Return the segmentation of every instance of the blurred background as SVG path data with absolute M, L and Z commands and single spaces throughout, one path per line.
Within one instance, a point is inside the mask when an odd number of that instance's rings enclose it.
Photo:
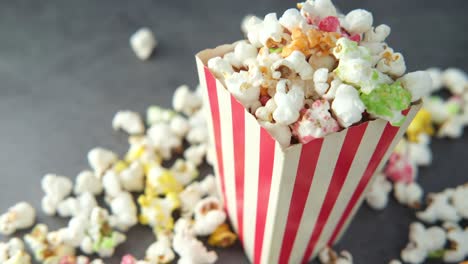
M 185 83 L 193 87 L 198 83 L 194 58 L 196 51 L 241 39 L 240 22 L 247 13 L 262 16 L 269 12 L 283 13 L 287 8 L 295 7 L 296 2 L 283 0 L 237 0 L 233 1 L 215 0 L 182 1 L 144 0 L 132 1 L 118 0 L 42 1 L 4 0 L 0 2 L 0 124 L 0 212 L 19 201 L 25 200 L 40 208 L 41 191 L 40 186 L 41 177 L 48 172 L 75 177 L 78 172 L 87 167 L 86 154 L 92 147 L 101 146 L 124 153 L 127 147 L 126 135 L 111 131 L 111 121 L 116 110 L 127 109 L 143 112 L 152 103 L 170 108 L 172 93 L 176 87 Z M 364 1 L 334 0 L 343 13 L 356 8 L 365 8 L 374 14 L 374 26 L 383 23 L 391 25 L 392 33 L 386 41 L 397 51 L 403 53 L 409 71 L 434 67 L 457 67 L 468 71 L 468 37 L 466 33 L 468 4 L 467 0 L 418 0 Z M 400 250 L 407 244 L 408 226 L 415 218 L 414 211 L 391 201 L 388 208 L 380 212 L 373 211 L 363 206 L 338 248 L 350 250 L 357 263 L 385 263 L 399 256 Z M 419 181 L 427 193 L 466 182 L 468 135 L 466 130 L 464 138 L 457 140 L 433 140 L 434 162 L 430 167 L 421 169 Z M 160 44 L 148 62 L 140 62 L 129 48 L 129 36 L 142 26 L 150 27 Z M 142 257 L 146 248 L 154 239 L 148 228 L 136 227 L 128 233 L 129 241 L 119 248 L 115 258 L 107 263 L 117 263 L 122 255 L 129 252 Z M 221 250 L 219 263 L 248 263 L 238 244 L 233 249 Z M 65 225 L 67 220 L 46 217 L 40 213 L 38 221 L 48 223 L 52 229 Z

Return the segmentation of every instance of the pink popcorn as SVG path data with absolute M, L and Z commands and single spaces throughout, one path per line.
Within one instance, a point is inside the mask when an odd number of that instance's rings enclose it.
M 317 100 L 312 103 L 309 109 L 301 109 L 301 116 L 297 122 L 292 125 L 292 132 L 294 136 L 296 136 L 301 143 L 305 144 L 311 141 L 316 138 L 320 138 L 326 135 L 331 133 L 336 132 L 340 129 L 338 122 L 332 117 L 329 111 L 330 107 L 328 101 L 324 100 Z
M 329 17 L 326 17 L 319 22 L 318 26 L 321 31 L 332 32 L 337 32 L 340 28 L 340 22 L 337 17 L 331 16 L 327 16 Z
M 126 254 L 128 255 L 123 256 L 121 262 L 121 264 L 136 264 L 136 259 L 130 254 Z
M 407 155 L 401 153 L 393 152 L 390 157 L 387 165 L 385 169 L 385 173 L 388 178 L 395 182 L 411 183 L 415 180 L 417 173 L 417 168 L 414 163 L 413 164 Z

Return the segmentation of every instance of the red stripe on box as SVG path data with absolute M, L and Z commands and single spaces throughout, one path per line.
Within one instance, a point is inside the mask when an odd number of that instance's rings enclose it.
M 333 233 L 328 242 L 329 245 L 333 244 L 337 237 L 347 220 L 356 204 L 364 191 L 375 171 L 389 147 L 394 138 L 399 130 L 399 127 L 392 126 L 388 123 L 385 128 L 377 145 L 375 150 L 363 175 L 359 183 L 341 217 Z
M 254 263 L 259 264 L 261 260 L 262 248 L 263 244 L 266 219 L 268 209 L 270 192 L 273 171 L 275 152 L 275 141 L 264 128 L 261 128 L 260 133 L 260 141 L 259 174 L 257 205 L 256 224 L 254 247 Z
M 279 263 L 283 264 L 289 263 L 289 260 L 296 236 L 299 228 L 310 189 L 323 142 L 323 138 L 316 139 L 305 145 L 303 145 L 296 174 L 293 192 L 290 203 L 291 204 L 283 237 L 282 245 L 278 264 Z
M 245 114 L 244 107 L 239 103 L 231 95 L 231 106 L 233 127 L 234 159 L 235 166 L 234 169 L 235 184 L 236 202 L 238 230 L 239 239 L 242 243 L 243 239 L 243 215 L 244 193 L 244 189 L 245 145 Z
M 222 193 L 224 201 L 224 205 L 227 212 L 228 204 L 226 198 L 225 190 L 224 167 L 223 163 L 222 146 L 221 132 L 220 121 L 220 116 L 218 100 L 217 91 L 216 81 L 214 77 L 207 67 L 204 67 L 209 99 L 210 106 L 213 123 L 214 138 L 217 158 L 218 169 L 218 173 L 220 177 L 221 181 L 221 185 Z
M 350 127 L 348 130 L 337 161 L 325 198 L 324 202 L 321 207 L 320 212 L 307 248 L 302 260 L 302 263 L 307 263 L 319 239 L 325 225 L 332 211 L 341 190 L 347 177 L 350 168 L 367 127 L 367 123 L 354 127 Z

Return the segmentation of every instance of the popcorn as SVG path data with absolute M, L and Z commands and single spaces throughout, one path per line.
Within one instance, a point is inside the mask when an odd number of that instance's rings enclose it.
M 206 121 L 204 117 L 203 111 L 199 110 L 199 111 L 194 114 L 194 115 L 190 117 L 189 122 L 191 128 L 187 134 L 186 136 L 186 140 L 191 144 L 195 144 L 206 143 L 208 142 L 208 131 Z
M 332 100 L 334 99 L 336 95 L 336 91 L 337 91 L 339 86 L 342 84 L 341 80 L 337 79 L 331 81 L 330 87 L 328 90 L 322 97 L 327 100 Z
M 458 102 L 454 101 L 450 101 L 444 102 L 441 97 L 435 96 L 429 96 L 431 97 L 425 98 L 424 102 L 423 109 L 428 111 L 432 117 L 432 121 L 437 124 L 442 124 L 448 120 L 459 112 L 459 106 Z
M 114 227 L 122 231 L 126 231 L 130 228 L 134 226 L 138 223 L 137 214 L 137 208 L 131 194 L 127 192 L 121 192 L 115 197 L 111 200 L 110 205 L 111 210 L 112 214 L 109 218 L 109 222 L 110 226 Z
M 458 227 L 448 229 L 447 234 L 447 239 L 451 245 L 450 248 L 445 250 L 444 253 L 443 258 L 445 262 L 457 262 L 465 260 L 468 258 L 468 227 L 465 227 L 464 230 L 457 226 Z
M 31 205 L 25 202 L 20 202 L 9 208 L 7 212 L 1 215 L 0 216 L 0 234 L 5 235 L 10 235 L 16 232 L 17 230 L 26 229 L 30 227 L 34 224 L 36 215 L 35 210 Z
M 12 238 L 7 242 L 0 242 L 0 263 L 9 264 L 31 264 L 31 258 L 29 254 L 25 251 L 24 244 L 21 239 L 16 238 Z
M 100 178 L 106 170 L 110 168 L 118 159 L 117 155 L 111 151 L 103 148 L 98 147 L 93 149 L 87 154 L 88 161 L 91 167 L 94 171 L 96 176 Z
M 104 262 L 100 259 L 95 259 L 91 261 L 88 257 L 84 256 L 76 256 L 78 257 L 72 256 L 63 256 L 60 260 L 59 264 L 104 264 Z
M 180 137 L 184 137 L 190 130 L 190 125 L 187 119 L 179 115 L 176 115 L 170 122 L 170 128 L 172 132 L 176 135 Z
M 229 62 L 225 59 L 220 57 L 215 57 L 208 60 L 208 67 L 211 71 L 217 78 L 224 79 L 234 74 L 234 72 L 233 68 Z
M 108 171 L 107 171 L 103 177 L 102 182 L 102 184 L 104 188 L 106 196 L 106 199 L 112 199 L 118 195 L 123 191 L 120 181 L 119 177 L 114 171 L 110 170 Z
M 437 133 L 437 137 L 460 138 L 463 134 L 463 131 L 468 122 L 461 116 L 454 116 L 450 118 L 439 128 L 439 129 Z
M 173 261 L 175 257 L 175 255 L 171 247 L 171 240 L 169 236 L 162 234 L 158 234 L 158 238 L 156 242 L 150 245 L 146 251 L 146 254 L 145 259 L 149 261 L 151 263 L 169 263 Z
M 270 43 L 280 43 L 283 37 L 283 28 L 279 22 L 275 13 L 270 13 L 265 16 L 262 22 L 256 20 L 254 21 L 250 21 L 246 28 L 247 34 L 248 39 L 251 44 L 258 48 L 262 46 L 266 46 Z
M 177 159 L 171 168 L 171 171 L 177 181 L 181 184 L 185 186 L 198 176 L 199 174 L 195 164 L 189 161 L 186 161 L 182 159 Z
M 112 126 L 114 130 L 118 130 L 120 129 L 131 135 L 136 134 L 143 134 L 145 130 L 145 127 L 141 117 L 137 112 L 127 111 L 129 110 L 125 110 L 123 111 L 118 111 L 114 117 L 112 122 Z
M 110 228 L 109 221 L 109 216 L 108 211 L 102 208 L 97 207 L 92 210 L 90 218 L 90 223 L 86 233 L 88 234 L 83 240 L 80 247 L 82 251 L 86 254 L 90 254 L 97 253 L 101 257 L 109 257 L 113 255 L 115 248 L 126 240 L 126 236 L 119 232 L 115 231 Z
M 157 166 L 152 168 L 147 176 L 145 193 L 152 195 L 157 195 L 171 193 L 177 193 L 182 192 L 183 186 L 175 177 L 172 171 L 171 171 L 159 166 Z
M 257 24 L 263 23 L 262 22 L 262 20 L 256 16 L 254 15 L 248 14 L 250 15 L 246 15 L 242 20 L 241 25 L 241 30 L 246 36 L 248 32 L 250 27 L 254 26 Z
M 264 106 L 260 107 L 255 111 L 255 115 L 257 119 L 261 121 L 265 121 L 272 122 L 273 120 L 273 112 L 276 110 L 277 106 L 274 99 L 269 99 L 265 104 Z
M 442 74 L 442 80 L 444 84 L 452 93 L 456 95 L 460 95 L 467 92 L 468 90 L 468 77 L 465 72 L 459 69 L 454 68 L 450 68 L 445 70 Z
M 169 124 L 163 123 L 156 123 L 151 126 L 147 132 L 147 135 L 151 143 L 164 159 L 170 159 L 172 151 L 178 149 L 182 147 L 182 141 L 180 137 L 179 137 L 171 131 Z
M 313 69 L 309 63 L 308 63 L 304 54 L 299 51 L 295 50 L 289 55 L 285 58 L 277 61 L 270 67 L 273 72 L 273 78 L 277 79 L 284 78 L 288 78 L 290 74 L 298 74 L 302 80 L 309 80 L 313 79 L 314 73 Z M 287 72 L 285 74 L 281 72 Z
M 371 13 L 365 10 L 361 9 L 355 9 L 347 14 L 345 18 L 345 22 L 343 26 L 349 33 L 354 33 L 361 34 L 371 30 L 373 22 L 373 17 Z
M 190 116 L 200 108 L 202 104 L 202 100 L 200 97 L 196 96 L 194 92 L 191 92 L 188 86 L 186 85 L 182 85 L 178 87 L 174 93 L 172 101 L 172 105 L 175 111 L 184 113 L 186 115 Z
M 461 218 L 456 209 L 450 202 L 453 191 L 452 189 L 448 189 L 440 193 L 434 194 L 429 194 L 429 204 L 427 208 L 423 211 L 416 214 L 419 219 L 429 223 L 433 223 L 440 220 L 443 221 L 456 222 L 460 221 Z
M 279 20 L 279 23 L 290 32 L 297 28 L 306 28 L 308 25 L 306 20 L 296 8 L 293 8 L 286 10 Z
M 208 264 L 215 263 L 218 257 L 214 251 L 208 251 L 204 245 L 195 237 L 188 220 L 181 218 L 176 223 L 175 233 L 173 241 L 173 245 L 174 251 L 178 254 L 180 258 L 178 262 L 180 264 Z
M 290 145 L 291 141 L 292 133 L 290 129 L 287 125 L 283 125 L 278 123 L 274 123 L 259 121 L 260 125 L 269 132 L 270 135 L 284 148 L 288 147 Z
M 90 214 L 94 207 L 97 207 L 97 202 L 95 198 L 91 193 L 86 192 L 75 198 L 71 197 L 64 200 L 59 203 L 57 209 L 58 214 L 62 217 L 76 217 L 78 216 L 89 217 Z
M 194 210 L 195 214 L 194 232 L 198 235 L 203 236 L 209 235 L 213 233 L 219 225 L 221 225 L 226 219 L 226 214 L 224 211 L 220 201 L 215 197 L 210 196 L 203 199 L 198 202 Z
M 139 192 L 143 191 L 144 187 L 144 179 L 145 175 L 144 173 L 144 169 L 142 165 L 139 161 L 136 161 L 131 163 L 129 167 L 125 169 L 118 174 L 121 187 L 125 190 L 131 192 Z
M 406 154 L 402 153 L 395 152 L 391 154 L 391 155 L 384 171 L 385 175 L 392 181 L 397 182 L 410 183 L 414 181 L 417 176 L 417 166 L 410 160 Z
M 26 243 L 33 252 L 36 260 L 45 263 L 56 263 L 64 256 L 75 256 L 75 251 L 73 247 L 62 243 L 55 245 L 51 244 L 48 238 L 48 227 L 43 224 L 37 224 L 33 229 L 31 233 L 27 234 L 24 238 Z
M 174 220 L 172 217 L 172 212 L 176 209 L 180 207 L 180 202 L 176 193 L 168 193 L 165 198 L 160 198 L 156 196 L 146 194 L 142 195 L 138 198 L 138 203 L 140 206 L 140 211 L 139 222 L 144 225 L 148 225 L 153 227 L 155 233 L 158 234 L 162 232 L 166 232 L 172 230 L 174 226 Z
M 148 60 L 151 55 L 154 49 L 157 47 L 158 43 L 152 31 L 148 28 L 144 27 L 135 32 L 130 38 L 130 45 L 136 56 L 141 60 Z
M 456 187 L 452 195 L 451 200 L 454 207 L 457 211 L 458 214 L 465 219 L 468 219 L 468 184 L 467 184 Z
M 43 211 L 48 215 L 54 215 L 60 202 L 71 193 L 73 186 L 72 182 L 67 178 L 63 176 L 59 176 L 52 174 L 48 174 L 43 177 L 41 184 L 42 188 L 45 193 L 41 203 Z
M 364 36 L 363 41 L 368 42 L 384 42 L 386 38 L 390 35 L 391 31 L 391 28 L 387 25 L 383 24 L 381 25 L 380 25 L 375 28 L 372 27 L 371 29 L 364 33 Z
M 391 264 L 403 264 L 398 260 L 392 260 L 388 263 Z
M 88 170 L 84 170 L 78 174 L 75 181 L 74 192 L 77 195 L 84 194 L 82 193 L 88 192 L 94 195 L 98 195 L 102 193 L 103 189 L 100 179 L 92 172 Z
M 235 72 L 229 76 L 225 79 L 226 87 L 231 93 L 244 107 L 249 108 L 255 104 L 258 100 L 260 93 L 260 87 L 254 85 L 250 82 L 249 73 L 245 71 L 241 71 L 239 72 Z
M 409 126 L 406 133 L 410 142 L 418 142 L 420 137 L 425 134 L 429 135 L 430 136 L 434 134 L 434 129 L 432 123 L 431 113 L 427 111 L 427 110 L 423 108 L 418 112 Z
M 318 258 L 322 264 L 351 264 L 353 263 L 353 259 L 351 254 L 347 251 L 342 251 L 339 256 L 332 248 L 326 247 L 325 248 L 321 250 L 318 254 Z
M 388 202 L 388 195 L 392 188 L 392 184 L 387 180 L 385 175 L 379 172 L 375 177 L 375 179 L 369 189 L 365 197 L 367 203 L 372 209 L 379 210 L 383 209 L 387 206 Z
M 443 85 L 442 76 L 442 71 L 438 68 L 430 68 L 425 71 L 430 75 L 432 81 L 432 85 L 428 92 L 429 93 L 431 93 L 437 91 L 441 89 Z
M 332 71 L 336 66 L 337 62 L 333 55 L 325 55 L 325 57 L 322 53 L 321 56 L 314 54 L 312 54 L 309 59 L 308 62 L 312 67 L 314 69 L 326 68 L 328 71 Z
M 202 181 L 198 182 L 196 181 L 187 186 L 183 191 L 179 193 L 179 198 L 181 203 L 182 213 L 185 216 L 192 216 L 193 210 L 197 204 L 203 197 L 207 195 L 212 196 L 217 196 L 217 193 L 215 184 L 215 180 L 213 175 L 207 175 Z
M 236 234 L 231 231 L 228 224 L 224 223 L 219 226 L 218 227 L 210 236 L 208 240 L 208 243 L 210 246 L 217 247 L 225 248 L 230 246 L 234 244 L 237 238 Z
M 304 99 L 304 92 L 300 86 L 294 84 L 287 80 L 279 80 L 277 87 L 277 92 L 274 97 L 275 102 L 277 106 L 273 113 L 273 118 L 278 124 L 285 125 L 289 125 L 295 122 L 299 117 L 299 111 L 303 105 Z M 289 88 L 289 91 L 286 90 Z
M 403 75 L 406 70 L 406 66 L 404 58 L 401 53 L 395 53 L 392 48 L 386 47 L 386 49 L 379 55 L 380 59 L 377 63 L 376 69 L 381 72 L 395 77 L 399 77 Z M 418 92 L 424 91 L 429 89 L 429 87 L 422 87 L 422 82 L 419 86 L 413 85 L 419 90 L 414 91 L 413 96 L 414 101 L 418 100 L 420 97 L 416 99 L 415 93 L 419 96 Z M 426 71 L 418 71 L 420 72 L 414 72 L 412 77 L 406 77 L 410 80 L 417 83 L 419 81 L 414 74 L 417 73 L 421 76 L 417 77 L 427 77 L 422 74 Z M 422 80 L 427 81 L 427 78 Z
M 358 91 L 354 87 L 345 84 L 341 84 L 337 89 L 335 94 L 335 98 L 331 106 L 332 110 L 334 114 L 337 118 L 337 120 L 342 127 L 348 127 L 355 123 L 359 122 L 362 118 L 362 114 L 365 110 L 365 107 L 359 96 Z
M 89 227 L 89 215 L 80 215 L 72 218 L 69 222 L 67 228 L 62 228 L 56 231 L 51 232 L 47 234 L 47 239 L 52 246 L 55 246 L 63 244 L 74 248 L 80 246 L 86 235 L 87 228 Z M 72 257 L 71 255 L 67 257 Z
M 446 235 L 443 229 L 439 227 L 435 226 L 427 229 L 420 223 L 415 222 L 410 225 L 409 243 L 405 249 L 401 253 L 401 257 L 403 261 L 414 264 L 423 263 L 429 253 L 443 248 L 446 242 Z
M 425 71 L 418 71 L 414 72 L 408 73 L 399 79 L 397 80 L 401 82 L 401 85 L 411 93 L 411 101 L 414 102 L 418 100 L 422 97 L 428 94 L 432 86 L 432 80 L 429 74 Z
M 415 182 L 408 183 L 400 182 L 396 182 L 394 186 L 395 191 L 394 192 L 395 197 L 400 204 L 406 205 L 412 208 L 419 208 L 421 203 L 421 200 L 423 195 L 423 191 L 419 184 Z
M 193 145 L 188 148 L 184 151 L 184 157 L 188 162 L 193 164 L 197 166 L 201 165 L 207 152 L 207 148 L 206 144 L 201 144 L 197 145 Z
M 314 83 L 315 91 L 320 95 L 322 95 L 326 93 L 329 87 L 328 80 L 328 69 L 326 68 L 320 68 L 315 71 L 313 79 Z
M 156 106 L 152 106 L 147 109 L 146 118 L 147 116 L 147 123 L 149 126 L 162 122 L 168 122 L 172 120 L 176 115 L 176 112 L 170 109 L 167 109 Z
M 432 152 L 430 148 L 429 149 L 430 137 L 426 134 L 420 134 L 418 138 L 418 143 L 410 142 L 408 144 L 408 151 L 409 159 L 417 165 L 420 166 L 426 166 L 432 163 Z M 422 111 L 421 109 L 420 112 Z
M 333 4 L 330 0 L 308 0 L 301 4 L 301 14 L 302 14 L 307 18 L 308 18 L 312 21 L 320 20 L 321 19 L 330 16 L 335 16 L 337 15 L 337 11 Z
M 232 52 L 225 54 L 223 58 L 229 62 L 232 66 L 238 69 L 240 69 L 244 67 L 249 67 L 249 65 L 255 64 L 255 61 L 258 54 L 257 48 L 254 46 L 245 41 L 240 41 L 236 43 L 236 44 L 233 52 Z
M 292 133 L 298 138 L 299 142 L 305 144 L 316 138 L 324 137 L 327 134 L 335 132 L 339 130 L 339 126 L 336 120 L 331 116 L 329 111 L 330 107 L 328 101 L 324 100 L 315 100 L 309 109 L 301 110 L 301 118 L 297 122 L 292 125 Z

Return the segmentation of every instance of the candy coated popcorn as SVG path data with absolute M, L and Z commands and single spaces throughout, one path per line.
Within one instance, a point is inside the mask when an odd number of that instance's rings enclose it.
M 433 223 L 440 220 L 442 221 L 457 222 L 462 218 L 458 213 L 456 208 L 450 202 L 451 198 L 453 194 L 453 189 L 448 189 L 440 193 L 434 194 L 429 194 L 429 204 L 425 210 L 417 213 L 416 215 L 419 219 L 428 223 Z
M 190 91 L 189 87 L 186 85 L 181 85 L 175 91 L 173 96 L 172 105 L 175 111 L 183 113 L 186 115 L 190 116 L 192 114 L 200 108 L 202 104 L 202 99 L 198 96 L 196 96 L 195 92 Z
M 96 147 L 88 152 L 87 159 L 88 157 L 88 162 L 95 173 L 95 175 L 101 178 L 104 172 L 108 169 L 118 160 L 118 156 L 113 152 L 104 148 Z
M 92 194 L 88 192 L 84 192 L 76 198 L 70 197 L 62 201 L 58 205 L 57 210 L 58 214 L 62 217 L 75 217 L 80 216 L 89 217 L 90 213 L 91 213 L 92 209 L 98 205 L 96 199 Z
M 207 148 L 206 144 L 200 144 L 198 145 L 193 145 L 188 148 L 184 151 L 184 158 L 189 162 L 197 166 L 201 165 L 207 152 Z
M 316 138 L 321 138 L 328 134 L 335 132 L 339 130 L 339 126 L 337 121 L 331 116 L 329 111 L 330 107 L 328 101 L 324 100 L 315 100 L 309 109 L 302 110 L 301 117 L 297 122 L 293 124 L 292 128 L 292 132 L 298 139 L 301 143 L 305 144 Z
M 179 115 L 177 115 L 171 120 L 170 125 L 171 131 L 175 134 L 180 137 L 183 137 L 188 133 L 190 129 L 190 125 L 187 119 Z
M 25 235 L 24 239 L 29 248 L 33 251 L 35 259 L 38 261 L 46 263 L 56 263 L 64 256 L 74 256 L 75 252 L 74 247 L 62 243 L 55 245 L 51 244 L 48 238 L 48 227 L 43 224 L 37 224 L 29 234 Z
M 414 181 L 417 175 L 417 166 L 409 159 L 408 154 L 395 152 L 391 154 L 391 155 L 384 171 L 385 175 L 392 181 L 397 182 L 410 183 Z
M 432 80 L 429 74 L 425 71 L 417 71 L 415 72 L 407 73 L 402 77 L 398 80 L 402 83 L 400 84 L 411 93 L 411 99 L 413 103 L 418 100 L 422 97 L 428 94 L 432 86 Z
M 182 192 L 183 186 L 175 177 L 172 171 L 166 169 L 160 166 L 155 166 L 150 170 L 146 180 L 146 186 L 145 193 L 152 195 L 157 195 L 170 193 L 174 192 L 177 193 Z
M 328 16 L 319 21 L 318 26 L 319 30 L 327 32 L 334 32 L 339 31 L 340 27 L 340 22 L 338 18 L 333 16 Z
M 408 183 L 400 182 L 396 182 L 394 186 L 394 193 L 395 197 L 400 204 L 406 205 L 412 208 L 419 208 L 423 194 L 423 191 L 421 187 L 418 183 L 414 182 Z
M 399 83 L 397 82 L 390 85 L 386 84 L 382 84 L 378 86 L 375 90 L 368 94 L 362 93 L 360 98 L 366 107 L 368 113 L 372 115 L 389 121 L 392 125 L 397 126 L 404 122 L 405 118 L 401 112 L 409 107 L 411 100 L 411 94 L 407 90 L 403 89 Z
M 255 86 L 250 83 L 249 73 L 245 71 L 241 71 L 239 72 L 235 72 L 229 76 L 225 79 L 226 87 L 232 94 L 244 107 L 249 108 L 257 102 L 260 94 L 260 86 Z
M 387 206 L 389 193 L 392 189 L 392 184 L 387 180 L 385 175 L 379 172 L 375 177 L 375 179 L 369 189 L 365 197 L 367 203 L 372 209 L 379 210 L 383 209 Z
M 452 228 L 448 229 L 447 234 L 447 239 L 451 245 L 450 248 L 444 251 L 443 260 L 446 262 L 456 262 L 466 260 L 468 257 L 468 226 L 463 229 L 457 226 Z
M 94 195 L 98 195 L 102 193 L 103 189 L 100 179 L 92 172 L 88 170 L 84 170 L 78 174 L 75 181 L 74 192 L 75 195 L 79 195 L 88 192 Z
M 31 258 L 29 254 L 25 251 L 24 244 L 21 239 L 16 238 L 12 238 L 7 242 L 0 242 L 0 263 L 9 264 L 31 264 Z
M 337 89 L 335 94 L 335 98 L 332 103 L 331 108 L 339 123 L 343 127 L 348 127 L 355 123 L 359 122 L 362 118 L 362 114 L 365 110 L 365 105 L 360 99 L 358 91 L 352 86 L 344 84 L 341 84 Z
M 349 33 L 354 33 L 361 34 L 371 30 L 373 22 L 373 17 L 371 13 L 366 10 L 360 9 L 355 9 L 348 13 L 345 18 L 345 22 L 343 26 Z
M 71 193 L 73 186 L 71 180 L 65 177 L 52 174 L 46 174 L 41 181 L 41 185 L 45 195 L 42 200 L 41 203 L 43 211 L 48 215 L 54 215 L 60 202 Z
M 219 226 L 218 227 L 210 236 L 208 240 L 208 244 L 211 246 L 225 248 L 233 245 L 235 242 L 237 238 L 236 234 L 231 231 L 228 224 L 224 223 Z
M 157 47 L 158 43 L 152 31 L 148 28 L 144 27 L 135 32 L 130 38 L 129 42 L 132 49 L 137 57 L 141 60 L 145 60 L 149 59 L 154 49 Z
M 408 140 L 412 142 L 416 142 L 416 144 L 419 140 L 420 136 L 426 134 L 430 136 L 434 134 L 434 129 L 432 123 L 432 117 L 430 112 L 423 108 L 416 115 L 413 120 L 410 124 L 407 129 L 406 135 L 408 136 Z
M 298 74 L 302 80 L 309 80 L 313 79 L 314 70 L 309 63 L 308 63 L 304 54 L 299 51 L 295 50 L 290 55 L 283 59 L 276 62 L 272 65 L 273 77 L 277 79 L 282 78 L 287 78 L 290 76 L 282 76 L 285 74 L 280 72 L 284 69 L 288 69 L 285 71 L 294 74 Z
M 122 188 L 127 191 L 132 192 L 139 192 L 143 191 L 144 187 L 144 177 L 145 177 L 143 165 L 138 161 L 134 161 L 136 162 L 131 163 L 129 167 L 123 170 L 118 174 L 120 183 Z
M 273 119 L 279 124 L 285 125 L 289 125 L 295 122 L 299 117 L 299 111 L 303 105 L 304 99 L 304 92 L 300 86 L 294 84 L 287 80 L 279 80 L 277 87 L 277 92 L 274 97 L 275 103 L 277 106 L 273 113 Z
M 444 84 L 452 93 L 456 95 L 460 95 L 467 92 L 468 86 L 468 77 L 466 73 L 459 69 L 454 68 L 450 68 L 445 70 L 442 74 L 442 80 Z
M 323 248 L 318 254 L 318 258 L 321 264 L 353 264 L 353 259 L 351 254 L 347 251 L 341 251 L 339 255 L 332 249 L 328 247 Z
M 190 161 L 181 159 L 177 159 L 171 168 L 171 171 L 177 181 L 184 186 L 188 184 L 199 175 L 199 173 L 195 164 Z
M 112 126 L 114 130 L 118 130 L 120 129 L 132 135 L 135 134 L 140 134 L 144 133 L 145 129 L 145 128 L 144 124 L 140 115 L 136 112 L 125 110 L 121 111 L 118 111 L 114 117 L 112 122 Z
M 169 263 L 174 260 L 175 256 L 175 255 L 171 247 L 171 238 L 167 235 L 162 234 L 158 234 L 158 238 L 156 242 L 150 245 L 146 251 L 145 258 L 147 260 L 151 263 Z
M 202 236 L 206 236 L 212 234 L 216 229 L 220 225 L 226 220 L 226 214 L 223 209 L 221 202 L 215 197 L 209 196 L 199 201 L 196 205 L 194 211 L 195 217 L 194 230 L 195 234 Z
M 410 225 L 409 243 L 405 249 L 401 253 L 401 257 L 403 261 L 414 264 L 423 263 L 427 257 L 429 253 L 443 248 L 446 242 L 446 235 L 445 231 L 441 228 L 436 226 L 428 228 L 425 228 L 421 223 L 415 222 Z
M 114 227 L 122 231 L 126 231 L 130 228 L 134 226 L 138 223 L 137 214 L 137 208 L 131 194 L 127 192 L 121 192 L 115 197 L 111 200 L 109 205 L 113 214 L 109 216 L 109 222 L 110 226 Z
M 164 198 L 160 198 L 156 196 L 146 194 L 142 195 L 138 198 L 138 203 L 140 206 L 140 211 L 139 222 L 144 225 L 148 225 L 153 227 L 155 233 L 158 234 L 162 232 L 166 232 L 172 230 L 174 226 L 174 220 L 172 217 L 172 212 L 180 207 L 180 202 L 176 193 L 168 193 Z
M 0 216 L 0 235 L 10 235 L 17 231 L 17 230 L 26 229 L 30 227 L 34 224 L 36 215 L 35 209 L 28 203 L 24 202 L 20 202 L 9 208 L 7 212 L 1 215 Z
M 152 106 L 147 109 L 146 117 L 147 119 L 147 123 L 149 126 L 162 122 L 168 122 L 173 119 L 176 115 L 176 112 L 170 109 L 160 108 L 162 107 L 156 106 Z

